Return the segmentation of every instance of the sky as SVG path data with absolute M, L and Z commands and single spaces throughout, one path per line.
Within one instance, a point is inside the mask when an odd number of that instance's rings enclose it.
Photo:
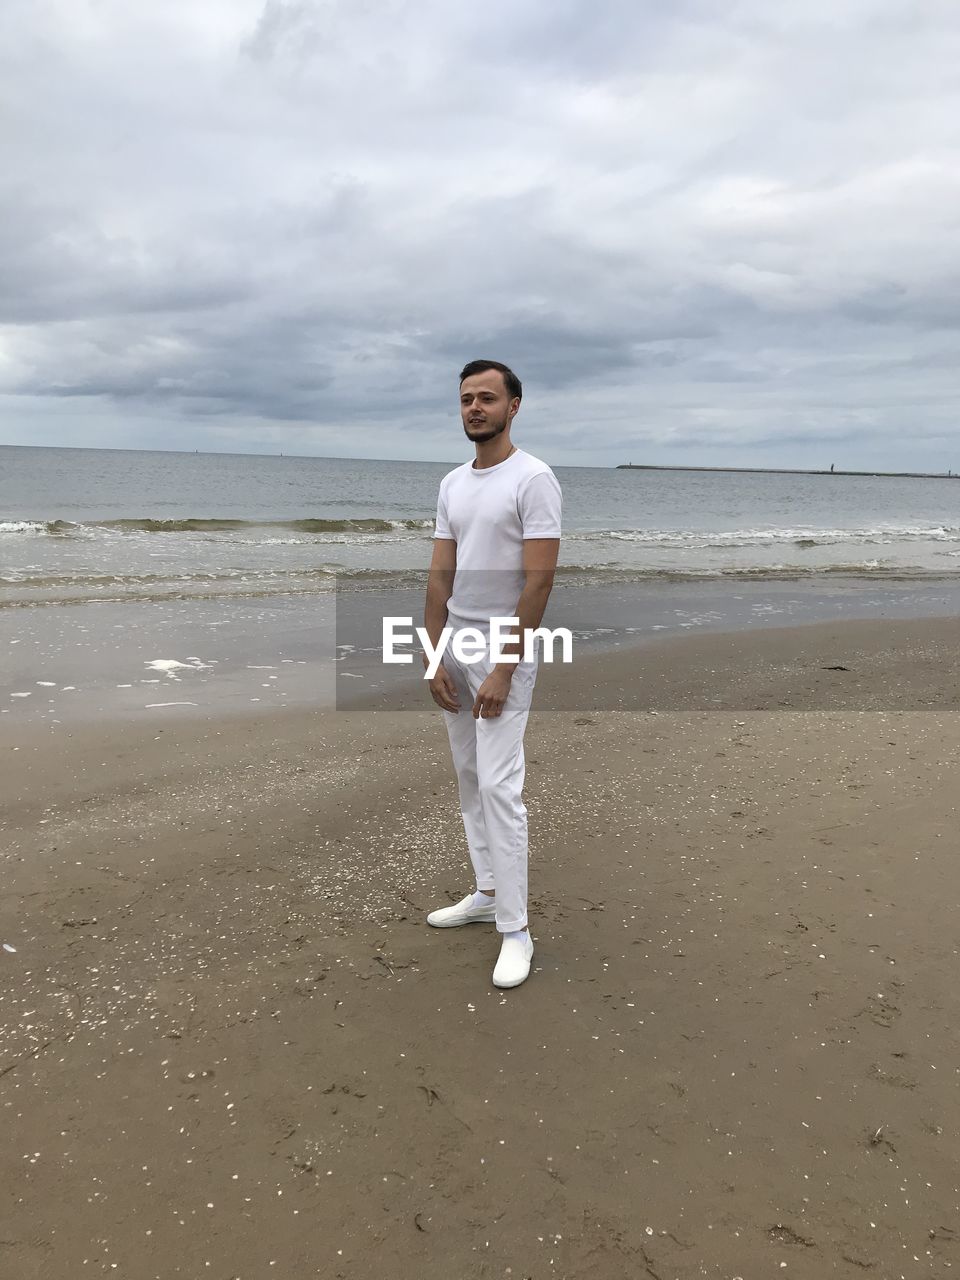
M 511 364 L 525 385 L 512 439 L 552 464 L 606 466 L 618 463 L 960 470 L 960 7 L 952 0 L 670 0 L 485 0 L 163 0 L 5 0 L 0 30 L 0 443 L 284 453 L 461 462 L 471 451 L 459 423 L 457 381 L 463 363 L 484 356 Z

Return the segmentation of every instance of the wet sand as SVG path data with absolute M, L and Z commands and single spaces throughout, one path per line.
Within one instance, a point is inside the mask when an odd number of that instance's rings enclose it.
M 534 973 L 521 989 L 501 993 L 489 983 L 499 941 L 490 925 L 431 931 L 423 915 L 471 887 L 446 737 L 436 711 L 276 712 L 204 721 L 175 718 L 87 726 L 3 725 L 1 941 L 0 1078 L 5 1140 L 0 1158 L 0 1275 L 17 1279 L 69 1275 L 260 1277 L 706 1277 L 941 1276 L 960 1267 L 956 1145 L 960 1118 L 956 895 L 960 704 L 954 621 L 838 624 L 731 636 L 692 636 L 544 674 L 527 737 Z

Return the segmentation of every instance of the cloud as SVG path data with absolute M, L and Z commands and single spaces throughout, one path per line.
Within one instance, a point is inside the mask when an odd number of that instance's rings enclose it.
M 954 73 L 960 50 L 960 10 L 939 0 L 909 10 L 891 0 L 698 3 L 491 1 L 480 10 L 428 0 L 223 0 L 155 6 L 14 3 L 18 37 L 0 50 L 5 97 L 20 125 L 4 137 L 5 211 L 0 227 L 0 439 L 154 447 L 175 430 L 194 447 L 269 448 L 287 437 L 301 450 L 455 459 L 464 447 L 456 414 L 456 370 L 479 353 L 512 362 L 524 381 L 523 442 L 558 463 L 685 459 L 806 463 L 829 441 L 891 467 L 941 457 L 956 398 L 960 93 Z

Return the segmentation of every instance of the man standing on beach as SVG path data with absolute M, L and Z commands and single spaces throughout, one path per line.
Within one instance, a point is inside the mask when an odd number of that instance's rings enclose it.
M 525 771 L 523 740 L 539 663 L 539 650 L 524 658 L 522 644 L 525 633 L 539 626 L 553 584 L 561 532 L 561 489 L 549 466 L 511 443 L 510 430 L 522 397 L 521 382 L 507 366 L 487 359 L 468 363 L 460 374 L 460 404 L 464 433 L 475 446 L 475 459 L 446 474 L 440 485 L 433 555 L 427 590 L 424 625 L 435 650 L 444 627 L 479 629 L 487 641 L 486 653 L 476 663 L 461 662 L 449 644 L 429 688 L 434 701 L 443 709 L 459 786 L 461 811 L 477 889 L 455 905 L 430 912 L 426 920 L 438 928 L 476 922 L 495 922 L 503 941 L 492 979 L 497 987 L 515 987 L 527 979 L 534 950 L 527 919 L 527 811 L 521 800 Z M 519 655 L 519 661 L 492 662 L 489 642 L 491 618 L 519 618 L 518 634 L 503 646 L 503 655 Z

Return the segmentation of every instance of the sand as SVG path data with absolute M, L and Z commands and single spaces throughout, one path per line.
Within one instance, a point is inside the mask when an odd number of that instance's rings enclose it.
M 3 729 L 3 851 L 0 950 L 1 1276 L 10 1280 L 95 1274 L 140 1277 L 515 1277 L 889 1277 L 951 1274 L 960 1264 L 956 866 L 960 704 L 951 622 L 841 624 L 734 636 L 695 636 L 546 675 L 527 735 L 534 971 L 522 988 L 502 993 L 489 982 L 499 943 L 491 925 L 431 931 L 423 916 L 470 888 L 454 779 L 439 711 L 278 713 L 202 722 L 175 718 L 74 728 Z

